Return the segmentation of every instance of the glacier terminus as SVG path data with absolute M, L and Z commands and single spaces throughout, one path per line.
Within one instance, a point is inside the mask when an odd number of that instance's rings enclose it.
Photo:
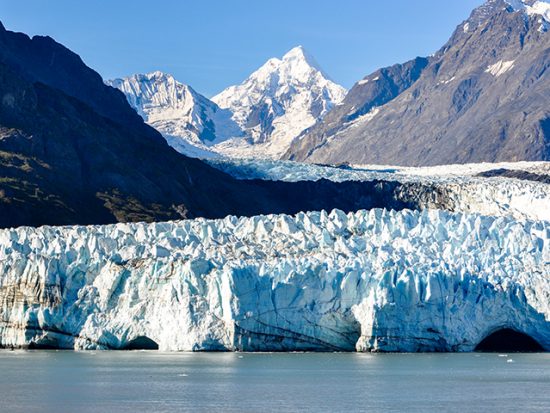
M 487 216 L 426 209 L 422 211 L 373 209 L 346 214 L 340 211 L 300 213 L 295 216 L 275 215 L 215 220 L 196 219 L 163 223 L 5 229 L 0 232 L 0 344 L 5 347 L 88 349 L 158 348 L 162 350 L 201 351 L 471 351 L 490 334 L 508 328 L 530 336 L 546 350 L 550 350 L 550 223 L 546 221 L 516 220 L 508 216 Z

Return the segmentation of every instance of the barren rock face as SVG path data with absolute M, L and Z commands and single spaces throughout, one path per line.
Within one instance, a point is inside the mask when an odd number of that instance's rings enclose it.
M 102 226 L 1 230 L 0 237 L 0 343 L 4 346 L 54 347 L 84 349 L 158 347 L 163 350 L 222 350 L 269 351 L 285 350 L 402 351 L 470 351 L 493 331 L 509 328 L 527 334 L 549 351 L 550 345 L 550 223 L 543 221 L 518 221 L 504 217 L 487 217 L 428 210 L 422 212 L 375 210 L 345 214 L 340 211 L 241 218 Z
M 418 166 L 457 163 L 550 160 L 550 114 L 546 97 L 549 93 L 550 84 L 548 67 L 550 63 L 549 2 L 490 0 L 475 10 L 468 20 L 459 25 L 447 43 L 436 53 L 425 60 L 416 60 L 377 71 L 357 83 L 335 111 L 295 140 L 285 155 L 286 159 L 337 164 L 342 162 Z

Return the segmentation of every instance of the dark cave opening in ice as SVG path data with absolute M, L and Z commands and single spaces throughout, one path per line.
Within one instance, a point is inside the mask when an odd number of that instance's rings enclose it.
M 121 349 L 124 350 L 159 350 L 159 345 L 155 341 L 145 336 L 140 336 L 126 343 Z
M 538 342 L 528 335 L 509 328 L 506 328 L 495 331 L 484 339 L 476 346 L 475 351 L 486 352 L 541 352 L 545 350 L 543 348 Z

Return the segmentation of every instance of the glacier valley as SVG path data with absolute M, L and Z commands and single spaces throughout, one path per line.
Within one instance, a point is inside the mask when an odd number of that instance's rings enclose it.
M 328 180 L 334 182 L 397 182 L 399 187 L 394 197 L 403 201 L 407 201 L 416 208 L 444 209 L 454 212 L 473 213 L 496 216 L 510 216 L 519 219 L 542 220 L 550 221 L 550 162 L 529 162 L 483 163 L 429 167 L 411 167 L 368 165 L 342 165 L 338 166 L 322 165 L 276 160 L 219 158 L 207 160 L 211 165 L 239 179 L 247 180 L 254 179 L 291 182 Z M 523 178 L 518 180 L 514 176 Z

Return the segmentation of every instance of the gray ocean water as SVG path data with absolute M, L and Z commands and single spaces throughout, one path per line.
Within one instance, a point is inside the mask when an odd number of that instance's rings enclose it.
M 550 412 L 550 354 L 435 354 L 431 355 L 309 354 L 161 353 L 140 351 L 123 352 L 0 351 L 0 412 L 292 412 L 351 412 L 355 411 L 386 412 Z

